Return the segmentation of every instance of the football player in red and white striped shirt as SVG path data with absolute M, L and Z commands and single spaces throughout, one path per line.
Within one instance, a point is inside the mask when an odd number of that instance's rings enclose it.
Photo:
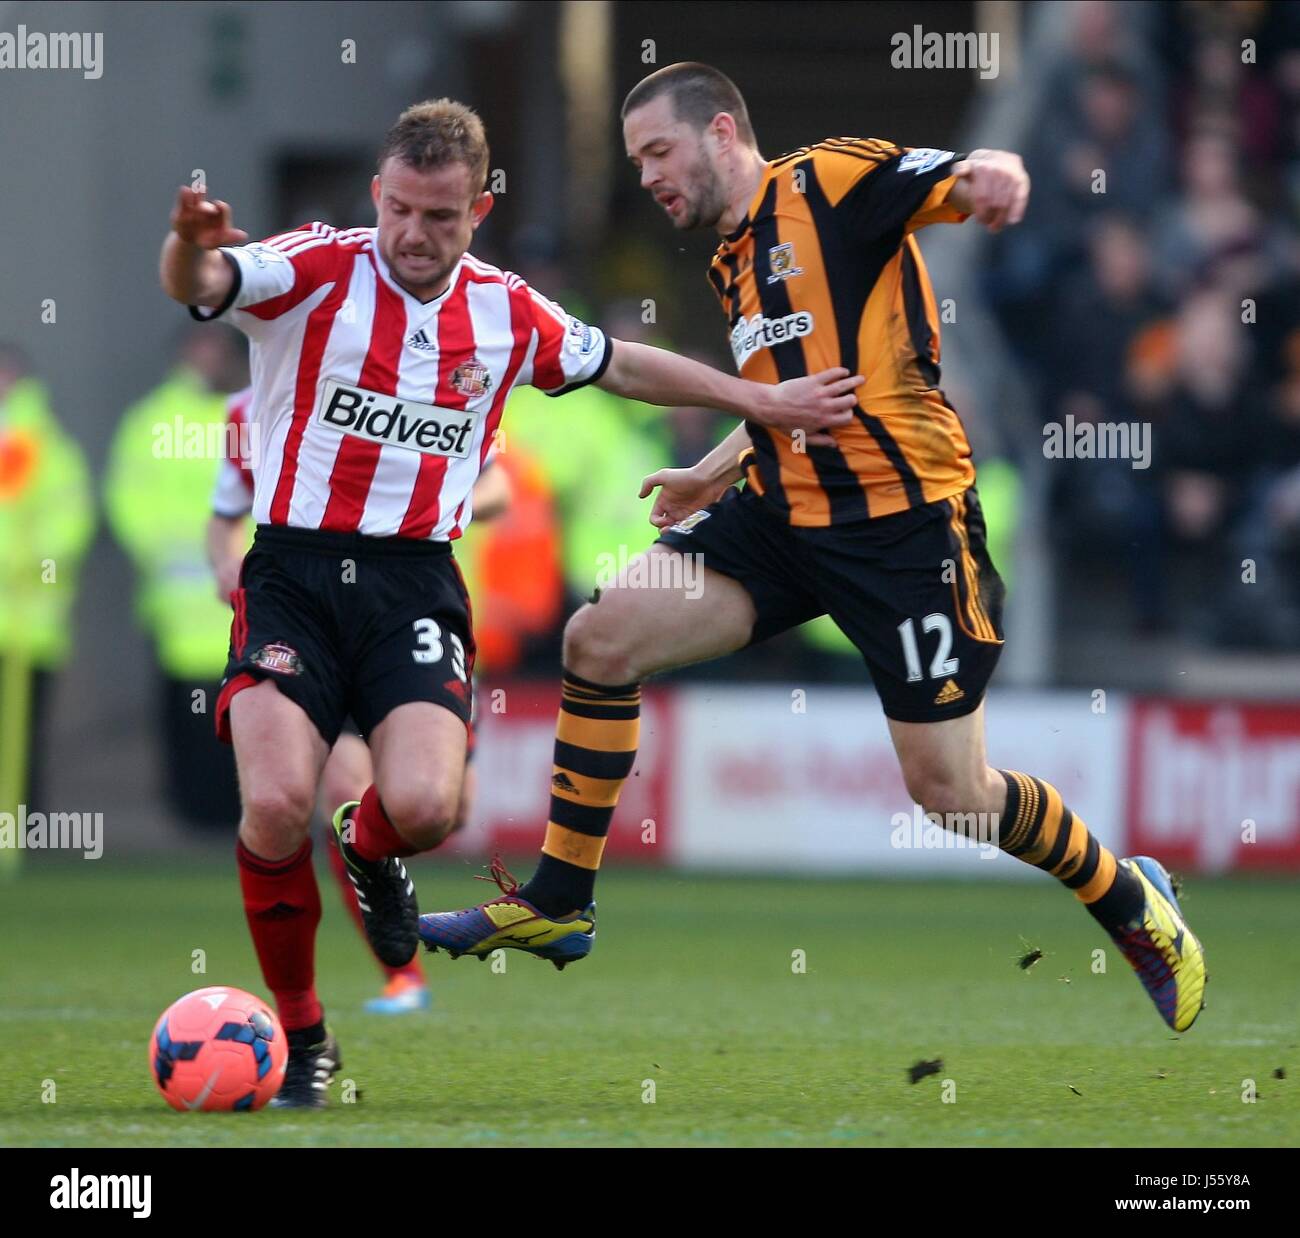
M 216 592 L 221 601 L 230 601 L 238 589 L 243 560 L 248 546 L 247 521 L 252 509 L 255 484 L 253 461 L 261 456 L 247 420 L 253 388 L 247 387 L 227 399 L 226 454 L 220 463 L 212 498 L 212 511 L 206 535 L 207 552 L 216 580 Z M 357 800 L 374 779 L 368 746 L 349 720 L 333 746 L 320 777 L 317 805 L 329 814 L 338 804 Z M 383 992 L 365 1003 L 368 1012 L 394 1015 L 427 1010 L 432 1000 L 418 954 L 403 967 L 395 968 L 379 962 L 387 980 Z M 504 471 L 490 454 L 472 492 L 476 521 L 492 520 L 510 506 L 510 483 Z M 328 851 L 331 871 L 347 912 L 365 937 L 364 923 L 356 892 L 347 875 L 346 864 L 338 848 L 331 846 Z M 468 818 L 476 783 L 473 762 L 474 733 L 472 729 L 455 829 L 463 828 Z
M 369 739 L 376 779 L 358 804 L 340 807 L 334 823 L 375 951 L 391 967 L 406 964 L 418 945 L 418 907 L 402 858 L 440 844 L 454 824 L 463 774 L 474 650 L 468 602 L 450 547 L 471 517 L 470 494 L 513 386 L 527 382 L 556 397 L 591 381 L 625 397 L 665 406 L 706 405 L 779 429 L 814 434 L 847 422 L 860 379 L 839 368 L 776 385 L 749 382 L 643 344 L 615 341 L 566 313 L 516 276 L 477 260 L 466 250 L 493 203 L 486 189 L 488 149 L 481 121 L 462 104 L 442 99 L 408 109 L 385 136 L 371 188 L 378 226 L 340 229 L 316 222 L 252 245 L 233 224 L 230 207 L 199 189 L 180 189 L 159 264 L 162 289 L 200 319 L 229 313 L 251 341 L 252 421 L 264 457 L 254 465 L 256 534 L 235 599 L 229 665 L 216 711 L 218 732 L 234 743 L 243 799 L 237 854 L 247 917 L 265 978 L 290 1038 L 290 1060 L 279 1104 L 319 1107 L 340 1057 L 314 988 L 314 941 L 321 905 L 310 862 L 309 827 L 319 773 L 349 711 Z

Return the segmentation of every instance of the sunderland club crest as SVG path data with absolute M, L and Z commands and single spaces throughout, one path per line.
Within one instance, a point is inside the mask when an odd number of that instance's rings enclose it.
M 474 357 L 457 366 L 453 372 L 450 381 L 453 388 L 468 399 L 478 398 L 486 394 L 491 390 L 492 382 L 489 369 Z
M 302 668 L 301 658 L 295 650 L 285 644 L 271 643 L 263 646 L 251 654 L 250 661 L 264 670 L 280 674 L 291 675 L 301 674 Z

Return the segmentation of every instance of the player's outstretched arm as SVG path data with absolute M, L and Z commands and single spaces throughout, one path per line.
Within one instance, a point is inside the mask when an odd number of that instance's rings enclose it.
M 655 527 L 661 528 L 681 520 L 721 498 L 725 491 L 745 475 L 740 458 L 753 448 L 746 424 L 740 423 L 721 442 L 695 464 L 687 468 L 666 468 L 658 470 L 643 480 L 639 496 L 642 500 L 658 489 L 649 519 Z M 834 445 L 833 436 L 823 433 L 807 435 L 807 443 L 813 445 Z
M 611 363 L 596 384 L 618 395 L 668 407 L 696 406 L 713 407 L 790 434 L 797 429 L 810 435 L 850 423 L 857 397 L 852 392 L 866 380 L 839 367 L 776 384 L 757 383 L 726 375 L 699 362 L 647 345 L 614 339 Z
M 972 152 L 963 160 L 953 165 L 952 173 L 957 179 L 946 200 L 994 232 L 1000 231 L 1003 227 L 1018 224 L 1023 218 L 1029 197 L 1030 181 L 1019 155 L 1006 151 L 980 149 Z
M 229 263 L 217 252 L 219 246 L 241 244 L 249 239 L 247 233 L 232 226 L 230 206 L 223 201 L 208 202 L 205 190 L 181 187 L 171 215 L 171 228 L 164 242 L 160 259 L 160 282 L 166 294 L 183 305 L 221 306 L 233 285 L 234 275 Z
M 743 453 L 752 446 L 746 426 L 741 423 L 696 464 L 688 468 L 663 468 L 646 477 L 642 482 L 639 497 L 645 499 L 658 487 L 649 520 L 659 529 L 677 522 L 718 500 L 744 474 L 739 461 Z

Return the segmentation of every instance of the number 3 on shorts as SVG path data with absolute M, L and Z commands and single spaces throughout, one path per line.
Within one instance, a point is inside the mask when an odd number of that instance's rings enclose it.
M 444 658 L 444 649 L 441 630 L 436 621 L 426 617 L 416 620 L 413 625 L 419 646 L 412 651 L 413 660 L 419 663 L 437 663 Z M 451 631 L 448 635 L 452 648 L 452 670 L 462 682 L 467 681 L 464 647 L 458 635 Z

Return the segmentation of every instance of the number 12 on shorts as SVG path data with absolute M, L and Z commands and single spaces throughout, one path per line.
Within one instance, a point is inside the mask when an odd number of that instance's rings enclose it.
M 920 623 L 924 633 L 937 632 L 939 636 L 929 670 L 929 677 L 933 679 L 943 679 L 956 674 L 959 664 L 958 657 L 948 658 L 952 645 L 952 627 L 948 616 L 939 611 L 924 616 Z M 909 618 L 898 625 L 907 673 L 907 682 L 915 682 L 923 679 L 919 649 L 914 620 Z
M 413 625 L 417 640 L 417 646 L 412 652 L 413 660 L 419 663 L 437 663 L 443 659 L 445 650 L 442 640 L 442 632 L 437 622 L 427 617 L 416 620 Z M 450 631 L 447 635 L 452 647 L 452 670 L 461 681 L 467 682 L 464 647 L 462 642 L 456 633 Z

